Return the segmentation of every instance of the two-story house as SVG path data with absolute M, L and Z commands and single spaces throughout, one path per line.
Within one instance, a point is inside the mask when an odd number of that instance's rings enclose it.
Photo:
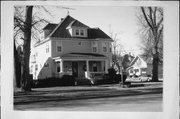
M 42 40 L 34 45 L 34 51 L 32 64 L 30 68 L 33 75 L 33 79 L 44 79 L 53 77 L 58 78 L 64 75 L 72 75 L 78 78 L 91 78 L 92 74 L 97 73 L 106 73 L 110 67 L 112 56 L 111 45 L 112 39 L 99 28 L 92 28 L 75 19 L 68 14 L 63 20 L 62 18 L 59 24 L 53 24 L 49 23 L 43 28 L 43 32 L 40 34 Z

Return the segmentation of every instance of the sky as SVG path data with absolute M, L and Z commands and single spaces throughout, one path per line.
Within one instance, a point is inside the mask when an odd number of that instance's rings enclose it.
M 123 45 L 124 49 L 127 53 L 132 52 L 136 55 L 140 54 L 139 45 L 140 45 L 140 41 L 138 33 L 138 29 L 139 29 L 136 16 L 137 12 L 137 7 L 124 6 L 63 6 L 61 7 L 45 6 L 51 14 L 51 15 L 42 12 L 40 15 L 46 19 L 48 18 L 48 20 L 54 23 L 59 23 L 61 19 L 65 17 L 68 13 L 69 10 L 69 14 L 69 15 L 87 25 L 92 28 L 94 27 L 98 27 L 110 36 L 111 31 L 114 35 L 117 34 L 118 42 L 119 44 Z M 64 8 L 62 7 L 66 7 L 71 8 L 70 10 Z M 38 12 L 34 8 L 34 13 Z

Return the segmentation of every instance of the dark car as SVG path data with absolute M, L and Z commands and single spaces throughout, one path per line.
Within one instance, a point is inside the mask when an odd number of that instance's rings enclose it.
M 110 83 L 108 74 L 100 73 L 96 73 L 96 75 L 95 73 L 91 79 L 91 84 L 96 85 L 101 84 L 105 84 Z

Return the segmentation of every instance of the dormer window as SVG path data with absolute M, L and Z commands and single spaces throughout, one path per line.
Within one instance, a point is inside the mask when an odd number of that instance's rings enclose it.
M 87 37 L 87 31 L 86 30 L 88 29 L 82 28 L 69 28 L 69 31 L 72 36 L 77 37 Z

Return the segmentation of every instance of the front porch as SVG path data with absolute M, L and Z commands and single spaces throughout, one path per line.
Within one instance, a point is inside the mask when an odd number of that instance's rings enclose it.
M 81 58 L 78 54 L 79 57 L 78 58 L 76 54 L 76 57 L 64 57 L 54 58 L 54 59 L 56 66 L 56 71 L 57 69 L 56 76 L 57 78 L 62 76 L 65 75 L 71 75 L 76 78 L 85 78 L 89 79 L 93 78 L 94 74 L 103 74 L 108 72 L 109 65 L 108 64 L 108 59 L 104 56 L 94 56 L 89 57 L 89 55 L 81 56 Z

